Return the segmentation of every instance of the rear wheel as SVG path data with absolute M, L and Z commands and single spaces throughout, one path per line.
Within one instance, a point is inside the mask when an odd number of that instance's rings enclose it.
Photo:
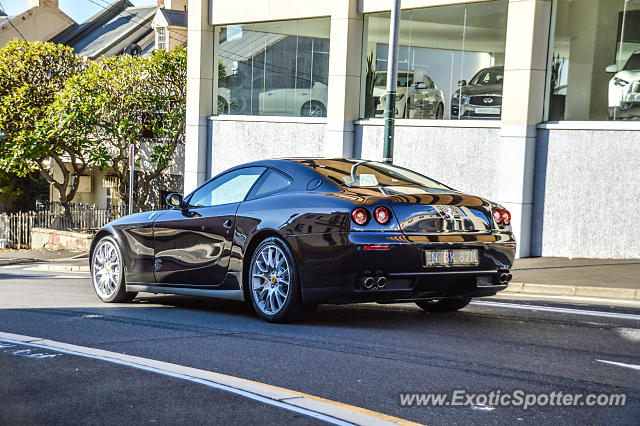
M 445 312 L 450 312 L 458 310 L 463 308 L 469 304 L 471 300 L 471 297 L 461 297 L 457 298 L 453 298 L 445 299 L 437 301 L 418 301 L 414 303 L 426 312 L 442 313 Z
M 299 278 L 296 265 L 290 250 L 284 241 L 275 237 L 270 237 L 261 242 L 254 251 L 250 265 L 249 276 L 251 302 L 257 314 L 262 318 L 271 322 L 284 322 L 298 319 L 303 313 L 303 309 Z
M 441 103 L 440 103 L 437 108 L 436 114 L 435 115 L 435 119 L 442 119 L 444 114 L 444 105 Z
M 103 302 L 110 303 L 127 302 L 132 300 L 138 294 L 135 292 L 127 292 L 124 278 L 124 274 L 122 258 L 117 242 L 113 238 L 108 236 L 101 239 L 97 244 L 92 254 L 91 263 L 91 274 L 94 289 L 97 295 Z

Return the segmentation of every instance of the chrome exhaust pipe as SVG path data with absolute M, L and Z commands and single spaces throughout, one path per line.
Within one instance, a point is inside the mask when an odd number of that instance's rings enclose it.
M 510 272 L 507 277 L 507 282 L 510 282 L 512 279 L 512 275 Z
M 362 284 L 365 289 L 371 289 L 374 287 L 375 283 L 373 277 L 366 277 L 362 279 Z
M 499 277 L 499 282 L 500 284 L 504 284 L 508 283 L 508 274 L 504 273 L 501 273 Z
M 382 277 L 378 277 L 376 283 L 378 288 L 384 288 L 387 282 L 387 278 L 383 276 Z

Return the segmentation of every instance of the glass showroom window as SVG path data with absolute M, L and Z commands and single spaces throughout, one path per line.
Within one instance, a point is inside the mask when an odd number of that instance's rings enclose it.
M 425 119 L 499 119 L 501 114 L 503 69 L 505 46 L 507 11 L 507 0 L 498 0 L 468 4 L 406 10 L 401 13 L 400 36 L 400 48 L 396 114 L 397 118 Z M 363 84 L 364 92 L 361 104 L 361 117 L 383 117 L 387 74 L 387 62 L 390 13 L 383 12 L 367 15 L 365 19 L 366 57 L 364 61 Z
M 548 68 L 548 90 L 546 119 L 551 121 L 564 120 L 617 120 L 640 119 L 640 0 L 555 0 L 553 3 L 551 53 Z
M 299 20 L 225 26 L 221 28 L 218 50 L 220 63 L 218 102 L 219 114 L 321 117 L 326 117 L 327 106 L 330 18 L 325 18 Z

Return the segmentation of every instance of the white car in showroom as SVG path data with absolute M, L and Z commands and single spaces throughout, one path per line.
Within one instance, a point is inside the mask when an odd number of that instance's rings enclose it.
M 636 50 L 629 58 L 623 67 L 621 68 L 614 64 L 606 67 L 606 72 L 614 75 L 609 83 L 608 100 L 608 111 L 609 119 L 640 119 L 640 50 Z
M 396 95 L 396 109 L 395 114 L 397 118 L 426 119 L 442 119 L 444 114 L 444 95 L 442 91 L 438 89 L 432 79 L 421 71 L 398 71 Z M 376 77 L 373 90 L 373 95 L 376 106 L 375 117 L 384 117 L 384 112 L 386 101 L 386 93 L 387 71 L 376 72 Z
M 328 89 L 327 85 L 316 81 L 311 88 L 282 88 L 265 91 L 259 94 L 259 115 L 279 115 L 309 117 L 326 117 L 326 109 L 328 93 Z

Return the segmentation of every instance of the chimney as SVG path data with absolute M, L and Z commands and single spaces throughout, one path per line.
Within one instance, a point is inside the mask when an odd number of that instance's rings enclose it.
M 29 0 L 29 8 L 44 6 L 58 9 L 58 0 Z

